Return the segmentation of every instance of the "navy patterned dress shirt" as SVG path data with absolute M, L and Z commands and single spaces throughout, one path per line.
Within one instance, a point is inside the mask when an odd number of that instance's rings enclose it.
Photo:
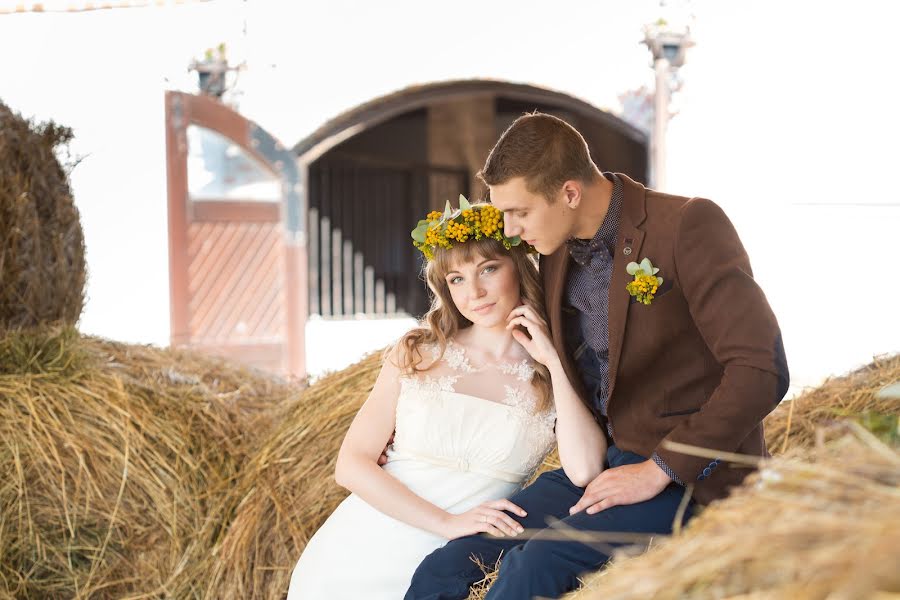
M 564 311 L 572 319 L 577 319 L 576 329 L 578 339 L 569 341 L 574 350 L 573 354 L 587 390 L 596 390 L 597 398 L 590 399 L 603 417 L 607 417 L 609 370 L 609 291 L 613 267 L 613 260 L 623 198 L 623 183 L 614 173 L 603 173 L 614 185 L 609 208 L 601 225 L 591 240 L 572 238 L 567 243 L 568 249 L 575 262 L 568 274 Z M 589 376 L 582 367 L 585 363 L 579 359 L 584 352 L 591 352 L 593 356 L 589 357 L 596 375 L 594 381 L 589 381 Z M 674 482 L 683 483 L 655 452 L 651 458 Z M 607 429 L 611 439 L 615 439 L 611 422 L 606 418 Z M 596 386 L 597 377 L 601 382 Z

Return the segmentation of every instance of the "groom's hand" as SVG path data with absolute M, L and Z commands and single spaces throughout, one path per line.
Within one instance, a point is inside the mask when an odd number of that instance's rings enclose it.
M 387 454 L 387 450 L 390 448 L 394 441 L 394 433 L 392 433 L 382 453 L 377 460 L 377 465 L 382 466 L 386 464 L 388 460 Z
M 593 514 L 614 506 L 634 504 L 648 500 L 656 496 L 673 481 L 652 459 L 641 463 L 621 466 L 604 470 L 585 488 L 585 492 L 576 505 L 570 508 L 570 515 L 586 509 L 587 514 Z

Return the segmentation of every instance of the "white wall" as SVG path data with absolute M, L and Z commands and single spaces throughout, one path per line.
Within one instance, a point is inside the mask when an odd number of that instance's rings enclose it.
M 388 4 L 342 0 L 298 3 L 221 0 L 197 5 L 63 14 L 0 15 L 0 99 L 27 115 L 54 119 L 76 129 L 75 151 L 87 156 L 71 176 L 88 246 L 89 299 L 80 325 L 84 331 L 125 341 L 167 344 L 169 325 L 163 91 L 194 88 L 187 62 L 224 40 L 232 58 L 248 61 L 240 82 L 242 111 L 289 145 L 345 109 L 408 85 L 454 78 L 481 77 L 526 82 L 561 90 L 598 105 L 616 108 L 618 93 L 652 82 L 648 51 L 639 44 L 642 24 L 656 18 L 658 3 L 650 0 L 562 1 L 551 4 L 533 1 L 429 3 L 400 0 Z M 895 239 L 900 227 L 900 202 L 894 180 L 900 125 L 892 92 L 894 26 L 900 13 L 895 2 L 747 2 L 704 0 L 694 2 L 696 47 L 689 52 L 669 138 L 669 192 L 709 196 L 727 208 L 748 247 L 756 273 L 780 319 L 796 384 L 807 385 L 870 360 L 873 354 L 900 351 L 900 324 L 895 316 L 900 284 L 892 269 L 900 257 Z M 347 324 L 310 323 L 308 342 L 311 361 L 334 355 L 334 367 L 400 333 L 381 323 L 357 326 L 352 344 L 344 334 Z
M 870 361 L 873 355 L 900 351 L 900 280 L 889 265 L 900 264 L 900 191 L 896 177 L 900 131 L 896 94 L 891 79 L 899 4 L 871 2 L 784 2 L 742 3 L 709 1 L 698 5 L 697 46 L 691 53 L 683 73 L 686 82 L 679 99 L 680 113 L 670 124 L 669 188 L 676 193 L 710 196 L 726 208 L 746 243 L 755 272 L 780 320 L 795 385 L 814 385 L 824 377 Z

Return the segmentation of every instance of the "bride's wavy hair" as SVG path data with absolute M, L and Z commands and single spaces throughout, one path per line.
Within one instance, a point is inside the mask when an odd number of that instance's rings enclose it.
M 524 243 L 507 250 L 502 243 L 494 239 L 484 238 L 480 240 L 472 239 L 464 243 L 458 243 L 450 249 L 437 248 L 433 260 L 427 261 L 423 269 L 423 275 L 433 294 L 430 308 L 423 318 L 420 326 L 409 331 L 399 340 L 398 367 L 408 374 L 424 371 L 431 367 L 418 368 L 424 359 L 421 350 L 423 345 L 436 344 L 442 357 L 451 338 L 460 330 L 473 325 L 458 310 L 452 298 L 446 279 L 455 260 L 470 262 L 478 258 L 495 259 L 506 255 L 511 257 L 518 275 L 521 296 L 528 301 L 542 319 L 547 320 L 542 288 L 535 259 L 529 254 Z M 536 389 L 539 411 L 549 410 L 552 391 L 549 372 L 545 365 L 534 362 L 535 372 L 531 382 Z

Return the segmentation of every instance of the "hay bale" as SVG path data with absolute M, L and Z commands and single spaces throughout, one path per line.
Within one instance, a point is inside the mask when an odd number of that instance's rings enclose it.
M 78 213 L 72 197 L 67 174 L 56 156 L 57 148 L 68 144 L 72 138 L 71 130 L 51 122 L 37 124 L 23 118 L 0 102 L 0 331 L 6 328 L 32 327 L 42 323 L 76 324 L 83 308 L 86 271 L 84 241 Z
M 298 394 L 298 389 L 252 371 L 188 353 L 121 344 L 80 336 L 72 327 L 9 332 L 0 343 L 0 597 L 37 598 L 203 597 L 213 557 L 210 551 L 223 534 L 236 508 L 230 492 L 240 470 L 283 404 Z
M 714 598 L 861 599 L 900 592 L 900 572 L 897 568 L 897 550 L 900 539 L 900 454 L 854 423 L 848 423 L 850 433 L 830 443 L 813 448 L 796 450 L 771 460 L 725 500 L 713 504 L 687 526 L 682 534 L 653 544 L 653 549 L 638 557 L 612 561 L 611 566 L 587 578 L 582 589 L 565 597 L 570 600 L 609 600 L 647 598 L 662 600 Z
M 900 381 L 900 354 L 875 357 L 873 362 L 843 376 L 828 378 L 821 386 L 807 390 L 792 400 L 784 402 L 765 420 L 767 444 L 772 454 L 780 454 L 791 448 L 811 448 L 815 443 L 818 431 L 822 426 L 840 419 L 853 418 L 869 429 L 881 435 L 890 443 L 897 442 L 897 418 L 900 413 L 900 399 L 881 393 L 886 386 Z
M 333 476 L 338 450 L 351 421 L 373 387 L 382 363 L 381 352 L 375 352 L 351 367 L 323 378 L 307 389 L 299 399 L 286 409 L 283 423 L 275 428 L 270 438 L 243 469 L 239 480 L 234 487 L 238 508 L 226 534 L 213 550 L 216 560 L 210 577 L 207 598 L 226 600 L 264 599 L 281 600 L 287 592 L 293 567 L 310 537 L 347 495 L 347 491 L 336 484 Z

